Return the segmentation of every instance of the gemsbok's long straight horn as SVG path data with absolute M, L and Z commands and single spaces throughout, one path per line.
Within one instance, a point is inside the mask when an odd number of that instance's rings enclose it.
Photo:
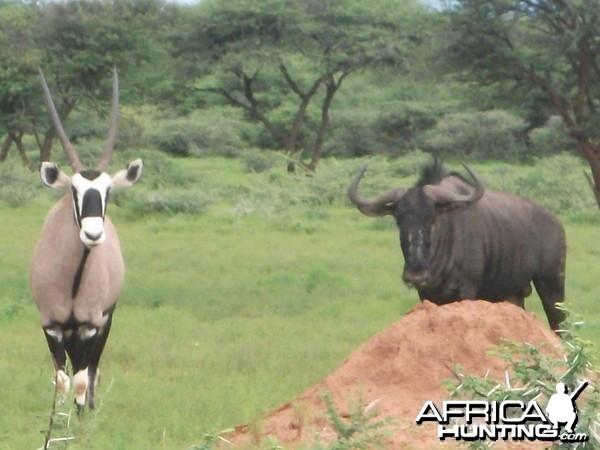
M 75 172 L 79 172 L 84 168 L 78 156 L 64 129 L 54 103 L 45 77 L 42 69 L 38 66 L 38 70 L 41 80 L 44 94 L 45 102 L 50 114 L 56 131 L 61 142 L 62 146 L 71 166 Z
M 117 69 L 115 66 L 113 69 L 113 83 L 112 104 L 110 122 L 105 145 L 103 149 L 102 155 L 97 167 L 98 170 L 103 171 L 107 170 L 113 150 L 116 137 L 119 114 L 119 85 Z

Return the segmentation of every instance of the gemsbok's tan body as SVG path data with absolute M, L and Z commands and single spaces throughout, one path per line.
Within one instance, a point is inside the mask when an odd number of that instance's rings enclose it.
M 76 403 L 80 412 L 87 402 L 90 408 L 95 407 L 95 392 L 99 375 L 98 363 L 109 333 L 113 314 L 124 280 L 124 264 L 116 231 L 112 223 L 105 213 L 110 190 L 131 185 L 137 181 L 141 175 L 143 164 L 141 160 L 132 161 L 127 168 L 111 176 L 105 173 L 113 150 L 118 118 L 118 77 L 114 70 L 113 105 L 107 141 L 97 170 L 84 169 L 61 124 L 43 74 L 40 70 L 46 103 L 64 150 L 74 171 L 70 177 L 52 162 L 42 162 L 40 170 L 41 180 L 49 187 L 64 189 L 65 194 L 47 214 L 40 237 L 35 248 L 30 268 L 30 280 L 33 297 L 41 315 L 41 323 L 55 365 L 57 390 L 65 394 L 70 389 L 70 379 L 67 373 L 67 354 L 71 362 Z

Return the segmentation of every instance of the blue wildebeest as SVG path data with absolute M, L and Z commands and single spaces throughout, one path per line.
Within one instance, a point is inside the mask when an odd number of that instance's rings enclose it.
M 531 294 L 533 283 L 541 299 L 550 327 L 556 331 L 565 315 L 555 304 L 564 300 L 566 241 L 563 227 L 554 215 L 531 200 L 502 192 L 486 190 L 478 178 L 465 166 L 472 181 L 455 172 L 449 173 L 436 161 L 423 169 L 420 179 L 414 187 L 392 189 L 372 199 L 361 198 L 357 188 L 367 168 L 362 169 L 349 186 L 348 192 L 349 200 L 366 216 L 393 215 L 400 231 L 400 243 L 405 262 L 403 280 L 418 291 L 420 298 L 442 304 L 463 299 L 482 299 L 492 301 L 509 301 L 524 308 L 524 298 Z
M 111 176 L 106 172 L 115 141 L 119 111 L 118 106 L 118 79 L 116 69 L 113 75 L 113 103 L 107 140 L 96 170 L 85 169 L 62 126 L 43 74 L 40 70 L 45 99 L 55 128 L 66 155 L 75 173 L 70 177 L 53 162 L 41 162 L 40 174 L 43 183 L 50 187 L 64 190 L 65 194 L 47 214 L 30 266 L 30 280 L 33 297 L 40 312 L 42 325 L 56 371 L 55 379 L 57 392 L 66 393 L 71 385 L 66 366 L 66 354 L 73 366 L 73 382 L 78 413 L 82 411 L 87 399 L 90 408 L 94 408 L 96 387 L 99 375 L 98 363 L 109 333 L 113 313 L 124 279 L 124 265 L 115 228 L 106 214 L 109 190 L 132 185 L 141 175 L 143 164 L 141 160 L 131 161 L 126 168 Z

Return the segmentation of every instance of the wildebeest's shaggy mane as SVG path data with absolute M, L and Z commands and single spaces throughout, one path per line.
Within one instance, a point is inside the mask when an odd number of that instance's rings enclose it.
M 449 173 L 445 168 L 442 161 L 436 158 L 431 162 L 424 166 L 421 171 L 420 177 L 416 184 L 416 187 L 422 187 L 428 185 L 437 184 L 441 182 Z

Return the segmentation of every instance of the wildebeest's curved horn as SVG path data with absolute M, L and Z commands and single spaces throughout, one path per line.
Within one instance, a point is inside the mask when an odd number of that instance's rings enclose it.
M 117 127 L 119 116 L 119 91 L 118 74 L 115 66 L 113 69 L 113 84 L 112 105 L 110 123 L 106 141 L 101 158 L 98 164 L 97 168 L 102 171 L 107 170 L 113 150 L 117 131 Z
M 368 167 L 364 166 L 349 186 L 348 191 L 348 197 L 353 204 L 364 214 L 368 216 L 380 216 L 393 214 L 393 210 L 394 204 L 398 202 L 408 189 L 405 188 L 398 188 L 390 190 L 380 195 L 373 199 L 366 199 L 359 196 L 358 191 L 358 186 Z
M 62 125 L 61 121 L 51 96 L 51 94 L 42 69 L 38 66 L 38 70 L 42 83 L 45 101 L 53 122 L 54 126 L 62 145 L 64 151 L 74 171 L 78 172 L 83 169 L 83 165 L 80 160 Z
M 467 206 L 480 200 L 485 191 L 484 185 L 478 177 L 464 163 L 463 166 L 473 180 L 472 184 L 463 177 L 456 173 L 451 174 L 438 185 L 427 185 L 423 188 L 426 195 L 434 201 L 436 205 L 453 207 L 460 206 Z

